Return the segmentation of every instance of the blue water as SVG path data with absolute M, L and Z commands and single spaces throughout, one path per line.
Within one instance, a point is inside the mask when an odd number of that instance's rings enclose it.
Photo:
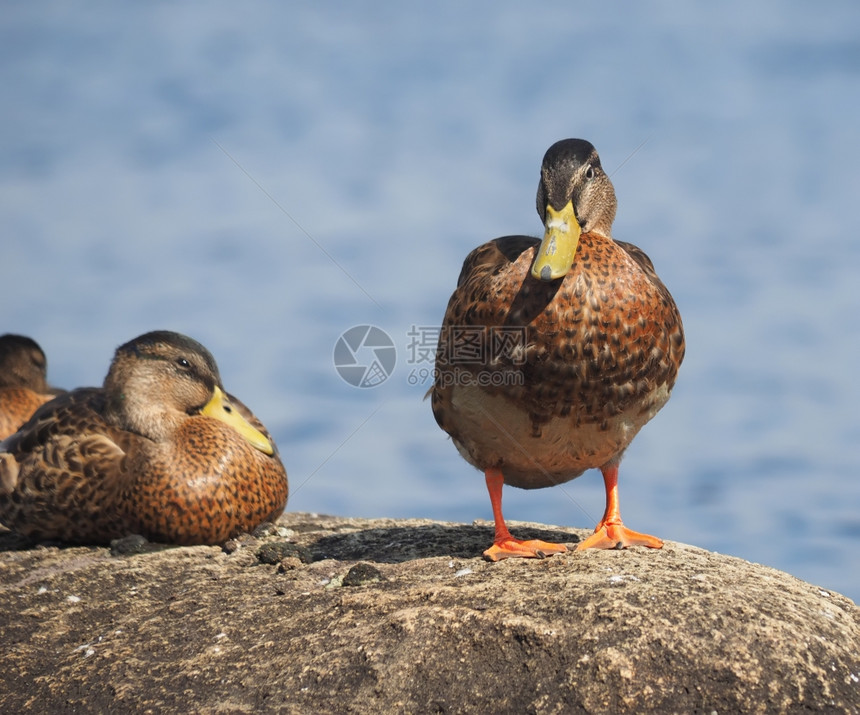
M 544 149 L 560 137 L 581 136 L 595 143 L 620 197 L 614 235 L 645 248 L 682 308 L 689 348 L 672 401 L 630 448 L 620 474 L 624 518 L 633 528 L 771 565 L 860 600 L 860 427 L 858 421 L 860 174 L 860 7 L 852 0 L 822 4 L 732 1 L 711 6 L 647 2 L 614 4 L 444 2 L 417 8 L 390 1 L 344 7 L 332 2 L 292 3 L 6 3 L 0 18 L 0 215 L 4 264 L 0 330 L 30 334 L 46 348 L 52 382 L 65 388 L 101 382 L 115 346 L 153 327 L 180 330 L 204 342 L 216 356 L 227 388 L 244 399 L 273 431 L 291 476 L 291 509 L 361 516 L 422 517 L 467 521 L 491 516 L 481 476 L 461 460 L 430 414 L 423 347 L 440 319 L 466 253 L 480 242 L 502 234 L 540 231 L 533 201 Z M 505 493 L 507 518 L 590 528 L 603 511 L 600 474 L 592 472 L 558 489 Z M 333 347 L 344 330 L 374 324 L 389 334 L 399 353 L 396 369 L 379 387 L 359 389 L 345 383 L 333 367 Z

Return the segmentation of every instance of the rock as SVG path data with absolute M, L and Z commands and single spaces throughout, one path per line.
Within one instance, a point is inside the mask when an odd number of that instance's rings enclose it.
M 266 543 L 259 547 L 257 553 L 257 557 L 260 562 L 266 564 L 277 564 L 288 558 L 297 558 L 303 563 L 312 563 L 313 557 L 309 550 L 299 545 L 286 542 L 277 541 Z
M 0 688 L 0 712 L 196 712 L 381 713 L 440 712 L 593 713 L 860 712 L 860 610 L 849 599 L 765 567 L 673 542 L 660 551 L 641 550 L 572 552 L 542 560 L 485 561 L 479 557 L 492 538 L 492 525 L 449 524 L 418 520 L 366 520 L 288 513 L 272 528 L 241 539 L 230 553 L 219 547 L 180 547 L 116 557 L 106 548 L 38 546 L 10 533 L 0 533 L 0 632 L 4 649 Z M 586 532 L 529 524 L 510 524 L 518 536 L 575 543 Z M 287 539 L 295 548 L 273 547 L 271 565 L 256 558 L 262 546 Z M 296 555 L 310 553 L 310 564 Z
M 145 553 L 150 545 L 150 542 L 143 536 L 139 534 L 131 534 L 124 537 L 112 540 L 110 543 L 110 554 L 116 556 L 125 556 L 135 554 Z
M 359 563 L 352 566 L 342 581 L 342 586 L 360 586 L 369 583 L 373 583 L 381 581 L 385 579 L 380 570 L 372 565 L 364 563 Z
M 172 548 L 173 546 L 161 543 L 151 542 L 143 536 L 138 534 L 132 534 L 121 538 L 115 539 L 110 542 L 110 552 L 112 556 L 126 556 L 136 554 L 140 554 Z

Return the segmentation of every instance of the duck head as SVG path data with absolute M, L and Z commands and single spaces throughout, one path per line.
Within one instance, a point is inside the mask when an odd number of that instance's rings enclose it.
M 536 203 L 545 231 L 532 266 L 531 276 L 542 281 L 552 281 L 565 277 L 574 263 L 581 233 L 595 232 L 610 237 L 617 206 L 615 191 L 609 178 L 603 170 L 596 150 L 590 142 L 580 139 L 566 139 L 553 144 L 547 151 L 543 159 Z

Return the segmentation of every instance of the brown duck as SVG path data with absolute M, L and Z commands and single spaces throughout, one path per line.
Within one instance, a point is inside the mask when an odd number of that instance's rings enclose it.
M 0 444 L 0 522 L 15 531 L 36 538 L 100 544 L 135 532 L 155 541 L 179 544 L 217 544 L 281 515 L 288 497 L 287 475 L 275 447 L 262 424 L 242 403 L 226 394 L 214 359 L 205 347 L 184 335 L 158 330 L 141 336 L 118 348 L 102 388 L 79 388 L 42 405 L 20 431 Z
M 526 489 L 547 487 L 569 481 L 590 468 L 600 468 L 606 489 L 606 509 L 593 534 L 576 548 L 621 548 L 634 545 L 661 548 L 661 539 L 629 530 L 621 522 L 617 488 L 619 462 L 632 439 L 669 399 L 685 349 L 681 318 L 671 295 L 656 274 L 651 260 L 637 247 L 610 237 L 616 210 L 616 194 L 593 146 L 585 140 L 567 139 L 552 145 L 543 159 L 536 206 L 545 228 L 543 239 L 508 235 L 480 246 L 467 257 L 445 315 L 438 346 L 432 406 L 437 422 L 452 438 L 463 458 L 484 472 L 495 518 L 495 541 L 484 555 L 492 560 L 515 556 L 532 557 L 566 551 L 565 545 L 513 539 L 505 524 L 500 505 L 503 483 Z
M 11 334 L 0 335 L 0 440 L 7 438 L 21 427 L 39 406 L 53 398 L 57 391 L 50 388 L 47 382 L 47 362 L 45 354 L 37 342 L 26 336 Z

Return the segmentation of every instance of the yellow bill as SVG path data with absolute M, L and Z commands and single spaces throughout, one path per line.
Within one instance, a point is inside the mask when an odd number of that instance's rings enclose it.
M 201 409 L 201 414 L 219 420 L 232 427 L 254 447 L 268 455 L 272 455 L 274 451 L 272 444 L 260 431 L 253 427 L 229 401 L 220 388 L 216 385 L 212 399 Z
M 581 232 L 581 228 L 576 218 L 572 202 L 568 202 L 566 206 L 559 211 L 555 211 L 551 206 L 547 205 L 546 214 L 545 234 L 537 252 L 531 271 L 532 277 L 545 281 L 551 281 L 565 276 L 573 263 Z

